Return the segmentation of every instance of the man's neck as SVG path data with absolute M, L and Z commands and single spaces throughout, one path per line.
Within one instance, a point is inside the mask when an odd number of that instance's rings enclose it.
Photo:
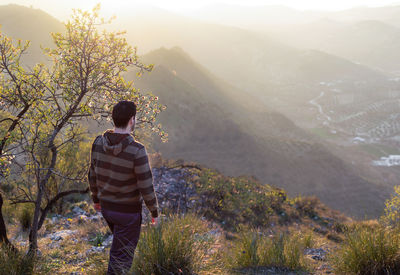
M 123 134 L 130 134 L 130 132 L 128 128 L 124 129 L 118 128 L 114 128 L 114 133 Z

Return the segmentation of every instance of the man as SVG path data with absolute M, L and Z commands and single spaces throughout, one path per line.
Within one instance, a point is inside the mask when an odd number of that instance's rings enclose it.
M 132 263 L 134 252 L 138 242 L 142 223 L 142 197 L 153 218 L 152 226 L 158 223 L 158 202 L 154 190 L 152 174 L 145 147 L 134 139 L 130 133 L 134 130 L 136 119 L 136 106 L 134 102 L 126 101 L 121 101 L 113 107 L 112 116 L 114 124 L 114 130 L 107 130 L 104 134 L 97 137 L 92 146 L 90 167 L 88 176 L 90 188 L 95 209 L 101 212 L 114 236 L 110 251 L 110 256 L 107 274 L 120 274 L 128 271 Z

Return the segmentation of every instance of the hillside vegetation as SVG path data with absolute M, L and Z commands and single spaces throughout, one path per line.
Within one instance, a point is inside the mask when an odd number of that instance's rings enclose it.
M 185 275 L 196 271 L 202 274 L 213 274 L 216 270 L 229 274 L 231 269 L 251 267 L 239 260 L 237 255 L 226 248 L 244 245 L 242 238 L 254 231 L 277 237 L 273 242 L 279 242 L 279 234 L 286 232 L 283 250 L 273 253 L 282 253 L 282 260 L 270 258 L 264 265 L 269 268 L 306 270 L 318 265 L 316 261 L 307 258 L 307 251 L 302 251 L 307 247 L 322 245 L 324 240 L 334 245 L 342 240 L 342 228 L 352 220 L 337 212 L 331 210 L 314 198 L 289 198 L 284 190 L 262 184 L 252 177 L 227 177 L 214 170 L 208 169 L 192 163 L 181 163 L 173 161 L 158 161 L 158 165 L 153 163 L 154 181 L 156 192 L 160 194 L 158 198 L 163 222 L 159 228 L 149 227 L 148 213 L 146 208 L 142 233 L 133 267 L 141 274 L 149 274 L 151 266 L 142 265 L 154 261 L 175 274 L 180 274 L 175 268 L 179 267 Z M 94 210 L 88 195 L 76 195 L 67 199 L 63 208 L 50 213 L 43 228 L 39 233 L 39 243 L 40 257 L 34 268 L 36 274 L 65 273 L 76 272 L 84 274 L 101 274 L 105 271 L 109 247 L 112 238 L 107 225 L 101 215 Z M 24 220 L 31 218 L 31 212 L 27 212 L 22 206 L 15 211 L 11 205 L 6 205 L 6 219 L 11 232 L 11 239 L 22 251 L 26 244 L 23 239 L 26 234 L 23 224 Z M 26 261 L 25 257 L 0 254 L 4 260 L 0 260 L 2 270 L 16 266 L 22 261 Z M 298 256 L 287 254 L 285 245 L 298 246 Z M 166 249 L 158 252 L 150 250 L 155 245 L 161 245 L 162 240 Z M 177 198 L 185 203 L 177 203 Z M 272 245 L 265 242 L 264 246 Z
M 157 228 L 149 225 L 149 212 L 145 209 L 141 237 L 134 258 L 131 274 L 162 274 L 167 271 L 176 274 L 291 274 L 329 274 L 344 271 L 349 274 L 376 274 L 384 269 L 397 270 L 398 264 L 396 240 L 398 233 L 374 221 L 356 222 L 336 211 L 331 210 L 314 197 L 289 197 L 283 189 L 265 185 L 250 177 L 228 177 L 197 164 L 163 159 L 153 154 L 152 161 L 155 188 L 158 195 L 161 213 L 161 223 Z M 67 198 L 65 208 L 50 213 L 40 234 L 39 243 L 40 257 L 33 263 L 18 253 L 14 256 L 5 250 L 0 251 L 0 266 L 2 271 L 13 270 L 22 264 L 29 271 L 30 265 L 34 274 L 72 273 L 79 274 L 105 274 L 108 261 L 108 253 L 112 240 L 112 235 L 100 213 L 96 213 L 88 195 L 78 195 Z M 7 204 L 6 216 L 11 232 L 12 241 L 22 250 L 27 244 L 23 239 L 26 233 L 22 227 L 25 218 L 23 206 L 15 209 Z

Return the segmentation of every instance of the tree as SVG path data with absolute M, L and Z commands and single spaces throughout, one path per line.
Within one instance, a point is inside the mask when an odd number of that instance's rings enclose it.
M 102 118 L 109 118 L 111 107 L 120 100 L 134 100 L 138 107 L 137 128 L 158 133 L 162 141 L 166 141 L 166 134 L 156 122 L 156 117 L 166 107 L 158 103 L 158 98 L 150 93 L 145 95 L 133 87 L 133 82 L 126 82 L 122 75 L 130 69 L 134 70 L 139 77 L 146 71 L 151 72 L 153 65 L 144 65 L 138 60 L 137 49 L 128 45 L 123 32 L 100 31 L 99 28 L 110 22 L 99 17 L 100 4 L 91 11 L 74 10 L 72 17 L 65 25 L 65 33 L 52 34 L 55 47 L 44 50 L 52 60 L 52 67 L 48 68 L 42 64 L 36 66 L 32 73 L 28 73 L 29 79 L 36 85 L 31 86 L 40 91 L 34 104 L 23 116 L 24 120 L 19 122 L 19 137 L 15 140 L 16 152 L 24 156 L 20 181 L 24 182 L 25 187 L 12 199 L 13 203 L 32 203 L 35 207 L 29 237 L 29 252 L 34 253 L 37 249 L 37 232 L 41 227 L 48 212 L 57 200 L 69 194 L 88 192 L 86 180 L 87 167 L 70 170 L 61 165 L 72 148 L 76 148 L 86 137 L 86 131 L 82 126 L 82 121 L 94 120 L 100 123 Z
M 397 227 L 399 227 L 400 223 L 400 185 L 394 187 L 394 195 L 393 193 L 390 199 L 386 200 L 385 205 L 384 213 L 385 214 L 380 217 L 381 222 L 388 226 Z
M 39 64 L 32 69 L 34 70 L 26 71 L 21 65 L 21 58 L 29 46 L 29 42 L 22 44 L 20 40 L 15 46 L 12 40 L 0 33 L 0 177 L 3 181 L 9 173 L 9 164 L 13 158 L 20 153 L 15 146 L 15 141 L 21 136 L 20 127 L 31 109 L 35 107 L 35 104 L 41 100 L 44 94 L 42 85 L 44 74 L 43 66 Z M 0 242 L 3 242 L 15 249 L 8 240 L 6 228 L 2 213 L 3 197 L 0 191 Z

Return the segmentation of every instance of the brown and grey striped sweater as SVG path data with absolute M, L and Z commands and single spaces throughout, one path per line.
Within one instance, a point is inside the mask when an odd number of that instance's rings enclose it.
M 151 213 L 152 217 L 158 217 L 158 202 L 154 190 L 152 173 L 145 147 L 140 143 L 134 140 L 133 136 L 129 134 L 122 134 L 114 133 L 113 130 L 107 130 L 104 134 L 97 137 L 94 141 L 92 146 L 90 167 L 88 177 L 92 198 L 94 203 L 100 202 L 101 207 L 119 212 L 132 213 L 141 212 L 143 199 L 147 207 Z

